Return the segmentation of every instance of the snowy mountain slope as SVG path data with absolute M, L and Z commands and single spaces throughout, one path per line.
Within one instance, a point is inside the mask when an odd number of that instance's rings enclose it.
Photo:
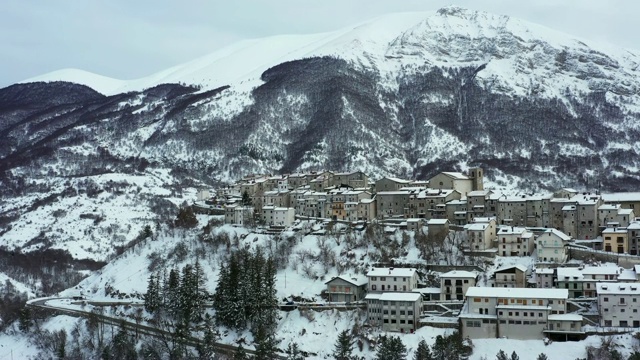
M 105 208 L 105 216 L 131 230 L 116 243 L 133 239 L 145 222 L 152 222 L 158 209 L 154 196 L 176 205 L 189 198 L 183 188 L 229 183 L 248 173 L 283 173 L 321 169 L 366 171 L 372 179 L 391 176 L 425 179 L 441 170 L 462 170 L 474 165 L 485 167 L 488 180 L 502 187 L 551 190 L 563 186 L 593 190 L 600 182 L 604 190 L 640 189 L 640 56 L 635 52 L 598 45 L 520 20 L 450 6 L 432 13 L 392 14 L 331 33 L 299 36 L 282 36 L 246 41 L 137 81 L 115 81 L 74 71 L 45 75 L 39 80 L 71 80 L 76 82 L 27 82 L 0 89 L 0 206 L 0 238 L 19 248 L 43 243 L 39 234 L 75 242 L 89 233 L 92 221 L 84 221 L 73 231 L 74 217 Z M 104 258 L 110 234 L 84 244 L 83 257 Z M 131 207 L 140 221 L 127 224 L 114 212 L 117 207 Z M 84 196 L 86 182 L 111 193 L 104 198 Z M 114 188 L 103 182 L 107 175 L 127 182 L 126 189 L 115 195 Z M 66 209 L 77 202 L 83 210 Z

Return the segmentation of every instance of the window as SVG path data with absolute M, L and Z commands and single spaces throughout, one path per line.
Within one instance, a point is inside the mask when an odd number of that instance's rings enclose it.
M 386 281 L 386 277 L 380 277 L 380 281 Z
M 389 320 L 385 318 L 384 321 L 384 323 L 388 323 L 389 321 Z
M 375 291 L 376 289 L 376 285 L 372 285 L 372 290 Z
M 371 280 L 373 281 L 377 281 L 377 278 L 376 277 L 372 277 Z
M 391 323 L 395 324 L 397 322 L 396 319 L 391 319 Z
M 604 297 L 603 300 L 604 302 L 608 302 L 608 297 Z
M 508 316 L 513 316 L 513 313 L 511 312 L 507 313 L 510 315 Z
M 480 302 L 483 300 L 480 298 L 474 298 L 474 302 Z
M 400 310 L 399 313 L 399 315 L 405 315 L 405 311 L 404 310 Z
M 382 285 L 381 286 L 382 291 L 386 290 L 385 289 L 385 285 L 384 284 Z
M 407 313 L 407 315 L 413 315 L 413 311 L 412 310 L 408 310 Z

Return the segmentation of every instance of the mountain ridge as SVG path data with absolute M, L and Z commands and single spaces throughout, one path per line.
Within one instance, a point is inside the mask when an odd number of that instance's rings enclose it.
M 425 179 L 441 171 L 463 171 L 472 166 L 482 166 L 490 186 L 531 191 L 569 187 L 590 190 L 640 190 L 640 57 L 620 49 L 609 54 L 562 35 L 550 37 L 553 44 L 536 35 L 532 25 L 528 35 L 519 30 L 528 23 L 496 15 L 450 7 L 420 19 L 419 14 L 390 16 L 316 38 L 292 37 L 302 48 L 283 40 L 278 49 L 261 58 L 254 53 L 268 46 L 268 42 L 244 42 L 244 62 L 225 57 L 227 68 L 235 71 L 209 82 L 165 84 L 105 96 L 83 85 L 64 82 L 16 84 L 0 90 L 0 180 L 0 236 L 10 248 L 31 249 L 73 242 L 82 243 L 88 258 L 116 243 L 119 247 L 150 222 L 170 221 L 171 212 L 195 195 L 196 188 L 222 186 L 248 174 L 289 173 L 328 169 L 339 171 L 361 170 L 375 180 L 384 176 Z M 204 58 L 196 67 L 174 69 L 152 79 L 166 79 L 169 73 L 182 76 L 197 68 L 212 76 L 212 62 Z M 133 220 L 127 221 L 109 203 L 131 209 Z M 402 28 L 401 32 L 387 32 L 391 27 Z

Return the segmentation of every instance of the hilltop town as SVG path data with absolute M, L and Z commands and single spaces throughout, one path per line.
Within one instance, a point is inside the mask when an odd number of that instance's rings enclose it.
M 425 181 L 419 181 L 386 177 L 372 182 L 364 172 L 336 173 L 330 171 L 272 176 L 249 176 L 212 194 L 205 190 L 199 192 L 194 208 L 201 212 L 224 214 L 225 223 L 254 229 L 257 233 L 274 234 L 296 227 L 301 221 L 315 224 L 308 232 L 321 237 L 335 224 L 362 231 L 371 226 L 382 227 L 386 233 L 410 232 L 427 242 L 441 243 L 453 239 L 460 256 L 485 264 L 501 258 L 504 266 L 497 266 L 488 274 L 470 261 L 460 265 L 439 266 L 435 282 L 425 281 L 425 270 L 411 264 L 380 263 L 361 276 L 347 275 L 336 276 L 326 282 L 325 297 L 329 303 L 366 304 L 368 325 L 387 331 L 412 333 L 422 326 L 459 328 L 464 338 L 474 339 L 507 337 L 512 339 L 579 340 L 598 332 L 623 333 L 640 326 L 638 295 L 640 219 L 635 216 L 640 209 L 640 194 L 587 192 L 564 188 L 548 194 L 510 194 L 484 188 L 483 168 L 472 168 L 465 172 L 442 172 Z

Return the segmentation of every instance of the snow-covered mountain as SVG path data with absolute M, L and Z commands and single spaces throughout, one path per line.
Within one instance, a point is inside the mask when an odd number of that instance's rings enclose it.
M 157 221 L 157 212 L 186 200 L 185 188 L 228 182 L 248 173 L 278 173 L 321 169 L 363 170 L 375 179 L 385 175 L 425 178 L 439 171 L 482 166 L 495 185 L 551 189 L 560 185 L 593 189 L 599 181 L 604 189 L 640 188 L 640 53 L 601 45 L 512 18 L 450 6 L 431 13 L 410 13 L 385 16 L 334 32 L 312 35 L 289 35 L 246 41 L 142 79 L 127 81 L 112 79 L 78 70 L 61 70 L 0 89 L 0 193 L 0 237 L 9 247 L 26 248 L 53 246 L 65 248 L 65 241 L 85 242 L 83 257 L 133 238 L 143 225 Z M 125 224 L 116 208 L 137 209 Z

